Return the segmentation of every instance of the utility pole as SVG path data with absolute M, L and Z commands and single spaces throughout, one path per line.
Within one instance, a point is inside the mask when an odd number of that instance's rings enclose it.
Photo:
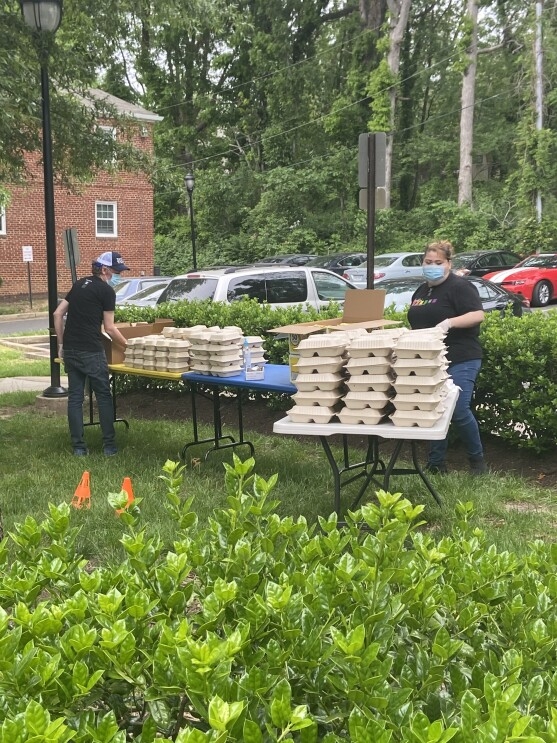
M 542 22 L 543 0 L 536 0 L 536 23 L 535 46 L 536 92 L 536 129 L 539 133 L 543 127 L 543 55 L 542 32 Z M 536 212 L 538 224 L 542 219 L 542 197 L 540 188 L 538 186 L 536 197 Z

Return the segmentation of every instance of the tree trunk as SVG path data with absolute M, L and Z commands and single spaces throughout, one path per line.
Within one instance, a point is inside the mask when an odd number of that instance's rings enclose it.
M 470 43 L 466 54 L 467 66 L 463 76 L 461 94 L 460 141 L 460 159 L 458 183 L 458 205 L 472 204 L 472 166 L 474 113 L 475 99 L 475 86 L 478 50 L 478 30 L 477 26 L 478 6 L 477 0 L 467 0 L 467 17 L 471 27 Z
M 394 80 L 398 78 L 400 64 L 401 48 L 408 21 L 412 0 L 388 0 L 391 27 L 389 52 L 387 58 L 388 66 Z M 386 153 L 386 172 L 385 176 L 386 194 L 386 208 L 390 208 L 391 202 L 392 172 L 393 134 L 387 136 Z M 390 110 L 389 123 L 389 128 L 392 133 L 395 128 L 395 122 L 398 85 L 393 83 L 389 91 Z

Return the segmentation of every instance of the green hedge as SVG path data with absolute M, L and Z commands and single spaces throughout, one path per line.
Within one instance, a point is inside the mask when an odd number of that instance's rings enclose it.
M 532 312 L 518 318 L 508 315 L 502 317 L 493 313 L 488 315 L 482 325 L 481 338 L 485 355 L 476 390 L 476 412 L 482 431 L 495 433 L 513 445 L 523 448 L 528 448 L 540 453 L 554 448 L 557 438 L 557 313 Z
M 172 743 L 277 743 L 284 741 L 336 743 L 506 743 L 550 743 L 557 740 L 557 674 L 556 546 L 536 542 L 524 558 L 486 545 L 481 532 L 468 524 L 472 507 L 461 504 L 453 534 L 439 541 L 417 529 L 422 508 L 399 496 L 379 492 L 377 502 L 348 517 L 348 528 L 337 529 L 335 514 L 310 528 L 304 519 L 279 518 L 270 497 L 276 476 L 267 481 L 253 474 L 254 462 L 234 460 L 234 467 L 225 465 L 228 508 L 214 512 L 205 528 L 198 527 L 190 501 L 183 501 L 183 473 L 173 462 L 166 462 L 167 506 L 181 529 L 173 545 L 166 545 L 142 523 L 139 500 L 121 517 L 123 557 L 115 566 L 90 565 L 75 552 L 76 522 L 86 520 L 87 511 L 76 513 L 66 504 L 50 508 L 42 523 L 29 515 L 0 547 L 0 743 Z M 125 505 L 125 492 L 108 497 L 114 509 Z
M 515 447 L 529 448 L 539 453 L 553 449 L 557 438 L 557 313 L 544 313 L 535 311 L 518 318 L 510 314 L 502 316 L 497 313 L 489 313 L 482 325 L 481 338 L 485 356 L 476 389 L 477 416 L 483 433 L 496 433 Z M 274 310 L 253 300 L 248 300 L 228 305 L 210 302 L 191 302 L 169 303 L 157 309 L 140 310 L 133 308 L 117 311 L 117 319 L 131 321 L 141 319 L 151 321 L 157 316 L 173 318 L 176 325 L 182 327 L 200 324 L 224 326 L 239 325 L 246 334 L 264 335 L 267 356 L 270 363 L 286 363 L 288 355 L 287 342 L 274 336 L 269 330 L 275 327 L 322 317 L 334 317 L 340 314 L 338 306 L 334 305 L 320 315 L 313 310 L 304 311 L 300 308 Z M 166 386 L 159 382 L 128 380 L 126 388 Z M 387 309 L 384 316 L 406 322 L 405 313 L 395 313 Z

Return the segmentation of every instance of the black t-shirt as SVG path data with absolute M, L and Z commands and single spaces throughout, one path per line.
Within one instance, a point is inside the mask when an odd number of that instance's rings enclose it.
M 116 299 L 114 289 L 99 277 L 95 276 L 88 276 L 77 281 L 65 297 L 69 304 L 63 340 L 64 349 L 96 352 L 103 351 L 101 327 L 105 311 L 114 312 Z
M 420 329 L 433 327 L 445 319 L 456 317 L 466 313 L 483 309 L 479 295 L 475 286 L 465 279 L 450 272 L 445 281 L 436 286 L 430 286 L 426 283 L 420 285 L 414 294 L 408 312 L 408 319 L 412 329 Z M 479 340 L 479 324 L 469 328 L 450 328 L 444 341 L 447 347 L 447 358 L 450 363 L 455 363 L 482 358 L 482 350 Z

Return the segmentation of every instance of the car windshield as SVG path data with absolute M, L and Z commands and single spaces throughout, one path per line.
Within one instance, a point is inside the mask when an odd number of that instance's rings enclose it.
M 335 256 L 320 256 L 314 258 L 309 261 L 306 265 L 310 266 L 314 266 L 323 267 L 327 266 L 334 260 Z
M 374 267 L 386 267 L 393 264 L 397 260 L 398 256 L 379 255 L 375 257 L 374 263 Z
M 557 268 L 557 254 L 545 255 L 537 255 L 531 256 L 520 263 L 515 267 L 528 267 L 551 268 Z
M 114 290 L 117 295 L 119 294 L 126 293 L 128 287 L 130 283 L 130 280 L 122 280 L 119 284 L 114 287 Z
M 154 293 L 159 292 L 166 286 L 167 286 L 168 282 L 158 282 L 160 283 L 151 284 L 145 288 L 130 296 L 129 298 L 134 300 L 139 299 L 143 299 L 148 297 Z
M 466 267 L 474 256 L 469 254 L 462 254 L 460 255 L 455 255 L 451 260 L 452 265 L 453 269 L 458 268 Z
M 159 303 L 168 301 L 193 300 L 204 300 L 213 298 L 218 282 L 218 278 L 189 277 L 179 279 L 174 279 L 162 293 L 159 299 Z

